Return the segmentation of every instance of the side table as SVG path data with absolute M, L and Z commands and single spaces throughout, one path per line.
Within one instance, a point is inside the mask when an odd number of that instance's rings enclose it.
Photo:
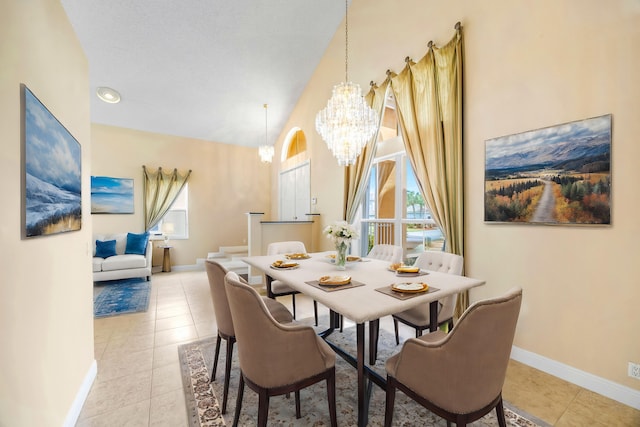
M 158 246 L 158 248 L 162 248 L 163 250 L 163 257 L 162 272 L 171 272 L 171 270 L 170 249 L 173 247 L 164 245 L 162 246 Z

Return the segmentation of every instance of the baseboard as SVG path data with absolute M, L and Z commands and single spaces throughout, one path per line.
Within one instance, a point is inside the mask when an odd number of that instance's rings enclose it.
M 619 402 L 636 409 L 640 410 L 640 391 L 627 387 L 575 368 L 526 350 L 513 346 L 511 354 L 512 359 L 589 390 Z
M 94 360 L 89 369 L 85 377 L 70 409 L 63 425 L 65 427 L 74 427 L 76 424 L 83 406 L 89 393 L 97 374 L 97 361 Z

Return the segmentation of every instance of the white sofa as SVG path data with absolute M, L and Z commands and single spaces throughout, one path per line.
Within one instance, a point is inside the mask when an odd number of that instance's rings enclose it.
M 118 233 L 120 234 L 97 235 L 93 236 L 93 278 L 94 282 L 100 281 L 113 280 L 128 278 L 145 277 L 148 281 L 151 277 L 152 263 L 152 242 L 148 241 L 145 255 L 125 254 L 127 239 L 127 233 Z M 116 240 L 116 255 L 105 258 L 96 257 L 96 240 L 106 241 L 111 240 Z

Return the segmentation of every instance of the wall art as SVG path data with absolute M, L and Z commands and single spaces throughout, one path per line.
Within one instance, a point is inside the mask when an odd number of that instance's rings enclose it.
M 25 238 L 80 230 L 82 221 L 81 196 L 81 146 L 71 134 L 25 85 L 22 85 L 23 101 L 23 116 L 24 169 L 23 191 L 25 201 L 23 211 Z
M 133 188 L 134 180 L 127 178 L 120 178 L 96 176 L 91 176 L 91 214 L 134 214 L 134 193 Z
M 485 194 L 484 213 L 486 222 L 549 224 L 590 224 L 607 225 L 611 223 L 610 201 L 611 191 L 611 161 L 612 117 L 610 114 L 512 135 L 490 139 L 485 142 Z

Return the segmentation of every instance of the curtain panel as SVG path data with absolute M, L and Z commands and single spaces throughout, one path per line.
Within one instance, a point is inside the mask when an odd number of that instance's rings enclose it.
M 384 110 L 386 95 L 389 81 L 388 79 L 379 87 L 372 82 L 370 90 L 365 97 L 367 104 L 376 112 L 378 119 L 378 125 L 376 131 L 369 142 L 365 146 L 360 156 L 358 156 L 354 165 L 347 166 L 345 170 L 345 183 L 343 216 L 346 221 L 350 223 L 354 221 L 359 206 L 362 201 L 368 182 L 372 164 L 375 156 L 381 121 Z
M 464 254 L 463 179 L 462 146 L 462 55 L 463 49 L 461 27 L 456 24 L 456 33 L 452 40 L 441 48 L 435 47 L 430 41 L 428 53 L 416 63 L 407 58 L 405 67 L 398 75 L 391 73 L 391 85 L 396 101 L 398 117 L 407 155 L 415 172 L 420 190 L 431 209 L 434 220 L 441 228 L 445 237 L 447 251 L 460 255 Z M 468 306 L 468 292 L 459 295 L 456 306 L 456 315 L 460 315 Z
M 154 171 L 150 171 L 143 165 L 143 171 L 144 181 L 143 190 L 144 208 L 145 230 L 147 231 L 154 227 L 162 218 L 170 208 L 176 198 L 187 182 L 192 171 L 190 169 L 185 175 L 180 175 L 176 169 L 170 172 L 165 173 L 161 167 Z

